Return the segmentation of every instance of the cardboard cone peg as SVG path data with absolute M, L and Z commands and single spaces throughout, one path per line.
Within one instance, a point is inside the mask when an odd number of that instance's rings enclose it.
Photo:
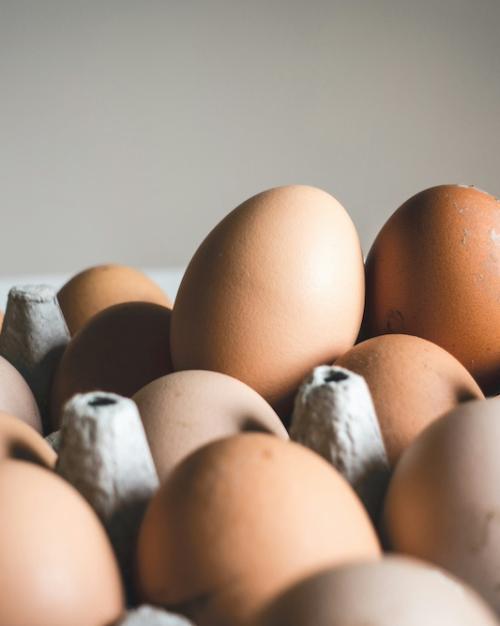
M 362 377 L 344 368 L 333 366 L 320 366 L 315 368 L 301 386 L 295 400 L 290 433 L 291 439 L 312 449 L 336 467 L 356 491 L 373 519 L 378 515 L 389 474 L 389 466 L 387 456 L 378 421 L 368 386 Z
M 192 622 L 182 616 L 171 613 L 160 608 L 144 605 L 136 609 L 128 611 L 125 617 L 115 625 L 118 626 L 195 626 Z
M 54 372 L 64 349 L 69 340 L 69 333 L 62 313 L 57 300 L 56 292 L 52 287 L 43 285 L 15 286 L 10 290 L 3 324 L 0 336 L 0 354 L 8 360 L 21 374 L 26 380 L 34 395 L 45 425 L 47 421 L 47 411 L 50 388 Z
M 56 471 L 81 493 L 97 513 L 107 530 L 123 572 L 127 586 L 130 587 L 131 568 L 136 536 L 146 507 L 159 484 L 158 478 L 136 404 L 131 400 L 112 393 L 92 392 L 74 396 L 65 406 L 60 434 L 59 449 Z

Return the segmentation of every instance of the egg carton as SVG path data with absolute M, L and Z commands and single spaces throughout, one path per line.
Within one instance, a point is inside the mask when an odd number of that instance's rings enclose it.
M 61 429 L 48 435 L 46 439 L 58 454 L 55 471 L 76 488 L 96 512 L 107 532 L 117 557 L 129 597 L 132 593 L 132 570 L 134 541 L 147 506 L 159 485 L 159 481 L 137 406 L 132 400 L 113 393 L 95 391 L 74 396 L 64 407 Z M 362 377 L 344 368 L 326 365 L 315 368 L 304 381 L 296 396 L 290 430 L 291 438 L 315 451 L 338 469 L 358 494 L 372 518 L 376 520 L 389 476 L 389 463 L 371 396 L 366 383 Z M 13 287 L 10 291 L 0 341 L 0 354 L 12 363 L 28 382 L 39 405 L 44 425 L 47 432 L 50 384 L 61 355 L 70 337 L 54 291 L 50 286 Z M 123 626 L 190 626 L 188 620 L 159 608 L 145 606 L 130 610 L 119 624 Z

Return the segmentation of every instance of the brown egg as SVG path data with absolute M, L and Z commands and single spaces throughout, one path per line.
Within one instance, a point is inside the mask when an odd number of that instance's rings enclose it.
M 241 380 L 257 390 L 285 419 L 291 409 L 293 397 L 300 382 L 314 366 L 331 361 L 352 346 L 359 330 L 364 302 L 364 269 L 358 236 L 349 216 L 336 199 L 320 189 L 296 185 L 268 190 L 249 199 L 225 217 L 207 237 L 194 255 L 183 278 L 173 310 L 171 344 L 174 370 L 205 369 L 223 372 Z
M 156 283 L 140 271 L 130 267 L 113 264 L 109 264 L 89 268 L 72 277 L 60 290 L 58 294 L 58 299 L 71 335 L 73 335 L 84 326 L 91 317 L 103 310 L 113 305 L 133 301 L 151 302 L 171 308 L 172 302 Z
M 51 401 L 52 424 L 55 430 L 59 427 L 62 407 L 67 400 L 77 393 L 95 390 L 109 391 L 130 397 L 145 385 L 155 379 L 172 371 L 169 350 L 169 328 L 171 311 L 165 307 L 152 303 L 130 302 L 109 307 L 95 316 L 72 338 L 62 357 L 54 378 Z
M 246 431 L 259 431 L 271 433 L 288 440 L 288 434 L 278 416 L 266 401 L 247 385 L 227 375 L 215 372 L 198 370 L 187 370 L 162 377 L 145 386 L 133 398 L 139 409 L 158 474 L 162 481 L 181 460 L 196 449 L 213 440 Z
M 29 461 L 48 468 L 54 468 L 57 455 L 49 444 L 31 427 L 18 418 L 12 416 L 6 413 L 0 411 L 0 461 L 8 458 Z
M 3 324 L 4 316 L 4 312 L 0 310 L 0 331 L 1 329 Z
M 2 583 L 0 589 L 0 624 L 7 626 L 108 626 L 120 616 L 124 608 L 122 587 L 119 570 L 110 544 L 103 528 L 86 501 L 67 483 L 50 471 L 22 461 L 4 460 L 0 465 L 0 575 Z
M 498 626 L 499 622 L 490 608 L 478 595 L 457 579 L 434 567 L 419 561 L 402 557 L 387 557 L 375 562 L 350 564 L 324 571 L 300 582 L 285 593 L 269 608 L 258 622 L 258 626 L 463 626 Z
M 32 392 L 25 380 L 15 367 L 12 364 L 0 355 L 0 410 L 16 417 L 20 419 L 29 425 L 37 431 L 42 433 L 42 425 L 39 410 L 35 399 Z
M 413 334 L 430 340 L 446 349 L 463 363 L 487 393 L 500 390 L 500 309 L 499 304 L 500 282 L 500 202 L 489 194 L 473 187 L 457 185 L 444 185 L 428 189 L 412 197 L 397 210 L 381 230 L 367 258 L 367 296 L 365 322 L 367 337 L 389 332 Z
M 252 620 L 267 602 L 299 579 L 329 565 L 378 557 L 380 552 L 376 536 L 365 511 L 347 482 L 323 459 L 304 447 L 267 434 L 248 433 L 212 442 L 198 450 L 180 463 L 153 498 L 144 518 L 139 535 L 137 577 L 140 595 L 149 603 L 176 607 L 189 615 L 198 626 L 240 626 Z
M 500 398 L 465 403 L 433 423 L 423 432 L 401 457 L 389 486 L 384 510 L 384 529 L 391 545 L 396 551 L 422 558 L 445 568 L 466 581 L 486 598 L 500 612 L 500 491 L 498 486 L 500 471 L 500 457 L 498 447 L 500 439 Z
M 483 397 L 482 392 L 469 373 L 452 355 L 429 341 L 409 335 L 385 335 L 361 342 L 334 363 L 362 375 L 365 379 L 372 395 L 390 462 L 394 464 L 402 452 L 429 423 L 461 402 Z

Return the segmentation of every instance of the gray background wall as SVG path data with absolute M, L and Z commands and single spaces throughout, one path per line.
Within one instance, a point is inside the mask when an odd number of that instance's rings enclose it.
M 365 252 L 380 225 L 403 200 L 423 188 L 443 182 L 470 182 L 500 195 L 500 0 L 446 0 L 254 1 L 49 1 L 0 0 L 0 274 L 71 271 L 108 259 L 148 267 L 184 266 L 202 237 L 229 210 L 250 195 L 271 186 L 294 182 L 317 185 L 333 193 L 347 208 L 359 228 Z

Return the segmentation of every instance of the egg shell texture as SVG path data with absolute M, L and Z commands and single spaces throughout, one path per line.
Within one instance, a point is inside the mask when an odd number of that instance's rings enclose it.
M 371 393 L 390 463 L 394 464 L 404 450 L 428 424 L 461 402 L 484 397 L 481 390 L 467 370 L 452 355 L 433 343 L 418 337 L 401 334 L 381 336 L 367 340 L 358 344 L 336 361 L 336 365 L 344 367 L 359 374 L 365 378 Z
M 500 398 L 465 403 L 433 423 L 419 436 L 403 455 L 396 468 L 387 493 L 384 514 L 384 529 L 391 545 L 396 551 L 416 556 L 441 566 L 466 581 L 479 592 L 500 612 L 499 556 L 500 552 L 500 492 L 498 488 L 498 477 L 500 473 L 500 458 L 498 452 L 498 442 L 500 438 Z
M 349 215 L 334 198 L 322 190 L 311 187 L 296 185 L 268 190 L 249 199 L 226 216 L 203 241 L 191 261 L 182 280 L 173 310 L 171 344 L 174 369 L 208 369 L 228 374 L 250 385 L 285 418 L 291 410 L 293 396 L 302 379 L 314 366 L 330 362 L 353 344 L 359 329 L 364 303 L 364 268 L 358 236 Z
M 147 383 L 172 371 L 169 347 L 170 317 L 171 310 L 158 304 L 139 302 L 130 302 L 109 307 L 92 318 L 70 341 L 62 357 L 55 375 L 51 396 L 51 411 L 53 428 L 57 429 L 60 425 L 61 413 L 64 403 L 75 394 L 96 390 L 107 391 L 130 397 Z
M 378 557 L 380 550 L 374 530 L 361 504 L 348 484 L 326 461 L 302 446 L 265 434 L 249 433 L 223 439 L 207 445 L 192 454 L 179 465 L 153 498 L 142 525 L 138 545 L 138 582 L 141 595 L 152 604 L 174 607 L 187 614 L 199 626 L 239 626 L 250 622 L 268 601 L 298 579 L 328 565 Z
M 190 453 L 210 441 L 245 431 L 260 431 L 272 433 L 287 440 L 288 435 L 280 419 L 267 402 L 252 389 L 240 381 L 224 374 L 194 369 L 170 374 L 160 378 L 145 386 L 133 398 L 137 404 L 160 479 L 164 480 L 176 465 Z
M 143 273 L 133 268 L 115 264 L 108 264 L 89 268 L 72 277 L 58 292 L 58 299 L 71 335 L 73 335 L 80 329 L 96 314 L 112 305 L 132 301 L 150 302 L 171 308 L 172 302 L 156 283 Z
M 376 562 L 350 564 L 327 570 L 302 581 L 289 590 L 266 610 L 256 626 L 424 626 L 498 626 L 498 622 L 493 612 L 481 598 L 457 579 L 430 565 L 413 559 L 390 556 Z
M 453 185 L 441 185 L 418 193 L 402 205 L 382 228 L 369 253 L 366 264 L 367 288 L 366 311 L 364 325 L 367 337 L 393 331 L 417 335 L 435 342 L 457 357 L 478 381 L 487 394 L 500 390 L 500 202 L 495 197 L 471 186 Z
M 0 625 L 13 626 L 107 626 L 119 618 L 123 611 L 123 595 L 119 571 L 111 547 L 103 529 L 94 513 L 76 491 L 51 471 L 22 461 L 4 460 L 0 465 Z

